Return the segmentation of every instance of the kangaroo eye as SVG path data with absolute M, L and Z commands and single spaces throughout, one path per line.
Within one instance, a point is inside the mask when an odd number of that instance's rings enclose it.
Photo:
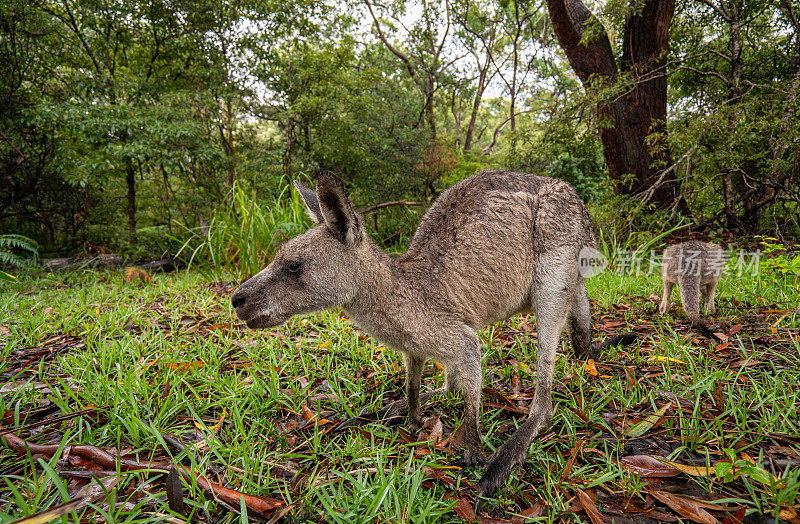
M 302 267 L 302 263 L 298 261 L 288 261 L 285 266 L 285 270 L 290 274 L 298 274 L 300 271 Z

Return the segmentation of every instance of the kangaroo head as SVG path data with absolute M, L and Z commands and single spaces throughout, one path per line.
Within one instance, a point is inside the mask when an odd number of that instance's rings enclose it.
M 365 230 L 349 199 L 339 178 L 327 171 L 317 177 L 316 193 L 295 181 L 294 185 L 299 192 L 316 227 L 286 242 L 266 268 L 239 286 L 233 295 L 232 302 L 237 316 L 253 329 L 273 327 L 281 324 L 294 315 L 345 305 L 352 300 L 358 289 L 358 273 L 364 250 L 368 249 Z

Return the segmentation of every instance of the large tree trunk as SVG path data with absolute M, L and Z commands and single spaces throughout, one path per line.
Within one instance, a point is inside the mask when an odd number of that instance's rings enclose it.
M 648 135 L 664 137 L 666 117 L 667 80 L 664 68 L 664 54 L 667 48 L 669 27 L 674 13 L 675 0 L 645 0 L 643 6 L 626 22 L 623 40 L 623 52 L 618 70 L 607 33 L 603 31 L 589 42 L 581 43 L 584 30 L 589 23 L 600 24 L 580 0 L 547 0 L 550 17 L 560 45 L 564 50 L 573 69 L 587 88 L 599 81 L 604 86 L 610 86 L 617 82 L 621 73 L 631 77 L 634 86 L 626 92 L 598 102 L 597 115 L 600 122 L 600 134 L 610 178 L 614 181 L 616 192 L 628 195 L 642 195 L 663 209 L 677 204 L 682 211 L 689 212 L 681 196 L 679 182 L 673 169 L 665 169 L 672 165 L 671 153 L 663 140 L 653 143 L 647 140 Z

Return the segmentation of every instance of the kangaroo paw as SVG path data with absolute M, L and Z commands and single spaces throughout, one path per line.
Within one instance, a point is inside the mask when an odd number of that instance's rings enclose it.
M 406 428 L 410 433 L 414 434 L 418 434 L 422 428 L 423 424 L 421 419 L 414 420 L 409 417 L 405 424 Z M 398 417 L 402 417 L 399 414 Z M 388 420 L 393 420 L 392 418 Z
M 392 403 L 376 412 L 377 419 L 387 422 L 393 419 L 405 417 L 408 413 L 408 405 L 406 399 L 402 399 Z
M 479 481 L 478 491 L 473 511 L 477 514 L 480 510 L 485 498 L 486 499 L 492 498 L 497 491 L 505 482 L 508 478 L 512 467 L 511 463 L 493 458 L 490 462 L 484 474 Z
M 491 498 L 501 486 L 505 483 L 514 467 L 523 463 L 527 455 L 529 446 L 533 439 L 537 437 L 550 420 L 550 414 L 538 417 L 534 415 L 525 422 L 492 456 L 484 474 L 479 481 L 478 492 L 474 508 L 476 513 L 479 511 L 484 499 Z
M 450 462 L 449 465 L 458 467 L 463 469 L 469 467 L 481 467 L 485 464 L 485 460 L 481 453 L 472 453 L 472 454 L 465 452 L 461 457 L 457 459 Z

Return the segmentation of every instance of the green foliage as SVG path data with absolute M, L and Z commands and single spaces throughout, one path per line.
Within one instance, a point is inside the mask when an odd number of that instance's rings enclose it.
M 7 180 L 0 187 L 0 228 L 37 240 L 43 253 L 116 251 L 135 259 L 176 250 L 194 230 L 210 220 L 238 181 L 267 200 L 277 198 L 292 177 L 326 168 L 340 174 L 360 206 L 401 199 L 428 201 L 457 181 L 485 167 L 531 171 L 568 180 L 586 202 L 616 207 L 597 130 L 606 124 L 593 109 L 599 100 L 627 96 L 637 80 L 632 71 L 620 74 L 616 83 L 594 82 L 584 90 L 554 40 L 546 11 L 534 3 L 508 0 L 475 2 L 423 0 L 414 7 L 402 1 L 373 5 L 388 47 L 373 26 L 364 26 L 365 6 L 328 0 L 208 0 L 161 5 L 139 0 L 106 5 L 89 0 L 62 3 L 9 0 L 0 5 L 0 169 Z M 707 3 L 681 3 L 671 27 L 668 134 L 651 135 L 651 147 L 670 147 L 693 217 L 714 226 L 750 230 L 779 229 L 786 238 L 800 236 L 796 159 L 800 148 L 800 42 L 796 1 L 787 1 L 777 10 L 746 1 L 737 12 L 739 29 Z M 598 8 L 598 18 L 584 29 L 583 40 L 595 39 L 603 27 L 617 48 L 626 21 L 645 4 L 613 0 Z M 372 233 L 389 246 L 409 237 L 418 218 L 417 209 L 390 209 L 371 221 Z M 673 219 L 633 204 L 621 207 L 622 221 L 615 228 L 631 227 L 627 212 L 637 213 L 636 230 Z M 448 32 L 438 22 L 444 8 L 453 25 Z M 467 127 L 474 121 L 471 148 L 464 152 Z
M 440 521 L 445 514 L 453 507 L 451 502 L 419 497 L 420 488 L 425 477 L 423 468 L 415 467 L 409 470 L 414 457 L 410 457 L 406 464 L 401 463 L 389 468 L 385 457 L 377 463 L 376 472 L 373 476 L 365 472 L 352 473 L 346 472 L 336 474 L 337 482 L 321 486 L 316 495 L 324 510 L 323 516 L 326 521 L 341 523 L 370 523 L 379 520 L 390 522 L 424 523 Z
M 35 263 L 38 258 L 38 248 L 35 241 L 22 235 L 14 234 L 0 234 L 0 265 L 21 268 L 29 267 Z M 14 277 L 0 269 L 0 280 L 13 281 Z
M 310 221 L 298 194 L 287 186 L 274 200 L 264 205 L 257 196 L 254 190 L 247 188 L 245 184 L 235 182 L 227 201 L 227 205 L 216 210 L 204 236 L 198 232 L 194 241 L 190 240 L 185 247 L 195 245 L 193 256 L 206 257 L 212 268 L 218 271 L 228 268 L 236 268 L 237 279 L 246 279 L 260 271 L 270 260 L 282 242 L 305 230 Z
M 793 254 L 784 244 L 779 243 L 777 239 L 769 237 L 760 237 L 759 243 L 762 248 L 762 252 L 765 256 L 760 262 L 760 270 L 768 273 L 775 273 L 783 275 L 795 275 L 795 283 L 800 276 L 800 255 L 797 251 L 800 246 L 794 245 L 795 251 Z
M 797 22 L 800 9 L 796 2 L 786 2 L 780 10 L 759 2 L 744 2 L 725 16 L 725 2 L 682 4 L 678 10 L 671 31 L 674 55 L 682 58 L 669 79 L 670 105 L 676 109 L 668 123 L 670 145 L 677 158 L 684 158 L 675 171 L 683 177 L 683 186 L 693 212 L 701 216 L 718 217 L 716 224 L 731 229 L 758 231 L 768 228 L 790 238 L 800 233 L 797 217 L 798 193 L 797 158 L 800 153 L 800 143 L 795 139 L 800 133 L 800 29 Z M 722 3 L 722 10 L 711 7 Z

